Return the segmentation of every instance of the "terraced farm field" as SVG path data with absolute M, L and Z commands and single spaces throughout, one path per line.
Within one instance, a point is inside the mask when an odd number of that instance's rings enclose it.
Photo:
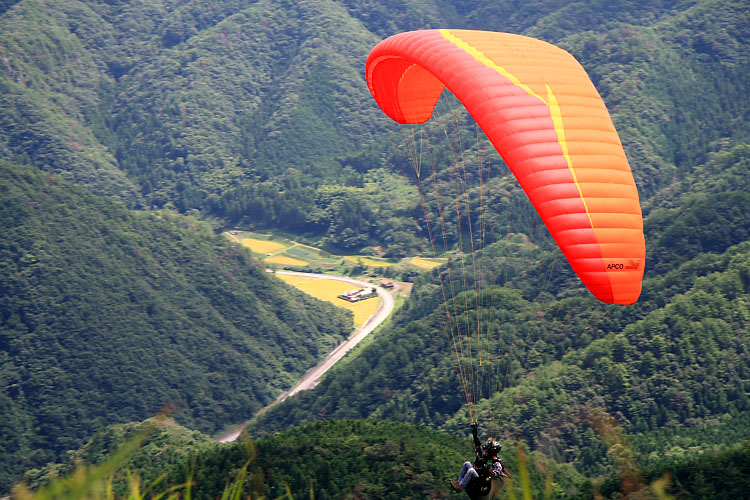
M 310 267 L 322 269 L 328 272 L 336 270 L 347 273 L 343 266 L 365 266 L 369 269 L 368 273 L 387 268 L 395 276 L 407 269 L 418 268 L 422 270 L 430 270 L 441 265 L 447 260 L 443 258 L 425 258 L 417 256 L 403 258 L 399 262 L 372 255 L 346 255 L 332 254 L 320 248 L 314 247 L 294 240 L 287 236 L 238 230 L 224 232 L 224 235 L 248 248 L 255 254 L 256 258 L 278 268 L 291 267 Z
M 441 262 L 430 260 L 424 259 L 419 257 L 415 257 L 409 260 L 410 264 L 423 269 L 432 269 L 441 265 Z
M 354 315 L 354 326 L 358 328 L 364 325 L 369 318 L 375 313 L 380 304 L 381 298 L 374 298 L 352 303 L 346 301 L 338 298 L 338 296 L 348 290 L 356 288 L 354 285 L 340 281 L 329 279 L 317 279 L 295 276 L 279 274 L 274 275 L 300 290 L 321 300 L 328 301 L 340 307 L 343 307 L 352 311 Z
M 264 240 L 253 238 L 242 238 L 241 243 L 245 246 L 249 248 L 254 252 L 267 254 L 285 249 L 288 245 L 272 241 Z
M 281 255 L 276 255 L 265 259 L 265 263 L 277 264 L 283 266 L 307 266 L 309 262 Z
M 391 262 L 384 260 L 380 260 L 372 258 L 364 257 L 346 257 L 346 261 L 351 264 L 357 264 L 361 263 L 367 266 L 374 268 L 383 267 L 387 267 L 397 265 L 393 262 Z

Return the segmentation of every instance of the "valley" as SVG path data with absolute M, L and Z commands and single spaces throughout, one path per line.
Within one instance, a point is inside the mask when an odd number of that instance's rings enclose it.
M 363 273 L 379 273 L 391 277 L 409 270 L 431 270 L 448 261 L 445 257 L 406 256 L 396 259 L 377 256 L 378 247 L 365 247 L 367 254 L 332 253 L 321 248 L 296 241 L 294 235 L 289 234 L 265 233 L 237 230 L 231 230 L 223 233 L 228 238 L 250 249 L 256 258 L 262 261 L 270 268 L 288 269 L 309 267 L 333 272 L 343 270 L 357 270 Z
M 272 404 L 258 411 L 258 415 L 262 414 L 272 406 L 285 400 L 301 391 L 308 390 L 316 386 L 325 373 L 344 357 L 371 333 L 387 320 L 394 310 L 394 305 L 393 292 L 385 290 L 379 287 L 375 287 L 379 300 L 369 302 L 377 305 L 373 313 L 360 325 L 355 312 L 355 330 L 350 337 L 330 351 L 323 362 L 310 370 L 292 387 L 281 394 Z M 350 286 L 372 287 L 371 283 L 344 277 L 286 271 L 275 271 L 276 274 L 297 279 L 301 278 L 305 280 L 322 281 L 332 280 L 343 282 Z M 216 440 L 223 443 L 231 442 L 237 439 L 246 424 L 242 424 L 234 429 L 219 436 Z M 296 282 L 292 279 L 291 283 L 296 286 Z
M 600 1 L 414 0 L 383 2 L 344 0 L 13 0 L 0 3 L 0 448 L 0 497 L 116 500 L 149 491 L 177 500 L 231 497 L 387 500 L 445 498 L 464 460 L 473 458 L 468 423 L 500 441 L 514 481 L 497 497 L 554 500 L 677 500 L 741 498 L 750 488 L 750 223 L 750 21 L 747 0 Z M 239 440 L 222 444 L 211 438 L 254 415 Z

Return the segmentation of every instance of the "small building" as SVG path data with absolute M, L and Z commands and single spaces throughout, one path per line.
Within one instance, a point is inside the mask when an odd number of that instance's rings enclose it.
M 378 296 L 375 287 L 369 289 L 365 288 L 352 290 L 349 290 L 338 296 L 338 298 L 351 302 L 356 302 Z

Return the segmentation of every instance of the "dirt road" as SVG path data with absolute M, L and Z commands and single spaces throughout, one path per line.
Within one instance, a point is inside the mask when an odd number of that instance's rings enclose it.
M 337 362 L 387 318 L 394 309 L 394 297 L 387 291 L 370 283 L 346 277 L 340 277 L 327 275 L 286 271 L 277 271 L 277 274 L 283 274 L 304 277 L 310 279 L 330 279 L 347 282 L 363 288 L 375 288 L 381 300 L 381 304 L 375 313 L 362 327 L 358 329 L 345 341 L 331 351 L 323 362 L 306 373 L 294 387 L 280 396 L 277 400 L 262 411 L 296 394 L 301 391 L 313 388 L 319 383 L 321 377 Z M 219 442 L 230 442 L 236 440 L 245 426 L 244 424 L 215 439 Z

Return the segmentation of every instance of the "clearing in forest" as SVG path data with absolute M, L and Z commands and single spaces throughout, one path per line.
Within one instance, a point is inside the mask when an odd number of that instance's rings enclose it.
M 300 290 L 316 298 L 330 302 L 338 306 L 351 310 L 354 315 L 354 326 L 358 328 L 362 327 L 371 316 L 375 314 L 380 304 L 381 300 L 379 297 L 351 303 L 338 298 L 338 295 L 352 289 L 357 288 L 357 286 L 346 282 L 328 279 L 316 279 L 290 275 L 275 274 L 275 276 L 294 286 Z
M 420 268 L 427 269 L 432 269 L 441 265 L 441 262 L 431 261 L 433 260 L 427 260 L 419 257 L 415 257 L 409 260 L 410 264 Z
M 278 251 L 285 249 L 287 245 L 281 243 L 253 238 L 242 238 L 241 242 L 243 246 L 250 248 L 254 252 L 261 253 L 265 254 Z
M 346 266 L 365 266 L 370 273 L 387 268 L 393 276 L 410 269 L 417 268 L 423 270 L 430 270 L 446 262 L 446 258 L 425 258 L 417 256 L 408 256 L 398 260 L 384 258 L 369 254 L 353 255 L 344 255 L 332 254 L 322 249 L 295 241 L 288 235 L 270 234 L 239 230 L 234 230 L 223 233 L 234 241 L 238 242 L 252 251 L 257 259 L 281 268 L 312 266 L 327 271 L 339 270 L 339 274 L 347 274 Z
M 348 256 L 344 259 L 350 264 L 362 264 L 369 267 L 373 268 L 394 266 L 397 263 L 384 260 L 380 260 L 372 258 L 364 257 Z
M 265 259 L 265 263 L 277 264 L 283 266 L 307 266 L 309 263 L 305 261 L 280 255 L 276 255 Z

